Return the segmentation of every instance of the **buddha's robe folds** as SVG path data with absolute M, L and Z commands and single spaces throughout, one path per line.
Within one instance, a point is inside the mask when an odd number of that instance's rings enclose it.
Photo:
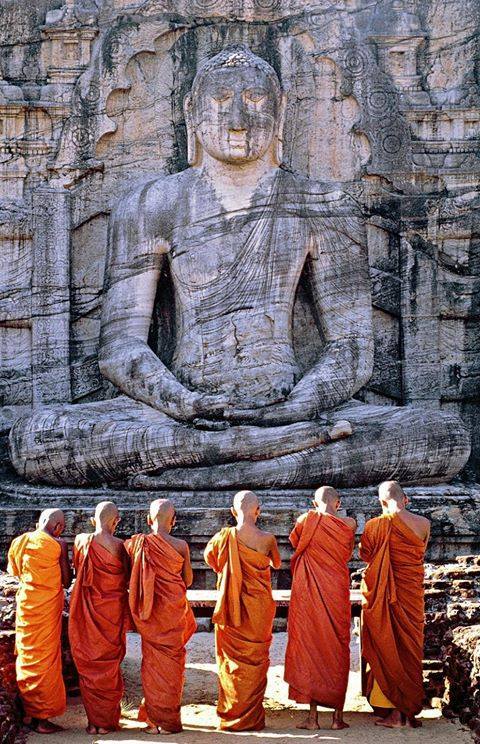
M 61 546 L 54 538 L 39 530 L 14 538 L 8 554 L 8 572 L 19 578 L 20 584 L 16 600 L 16 676 L 23 704 L 25 715 L 44 720 L 64 714 L 66 706 L 66 694 L 62 675 L 61 638 L 64 597 L 60 564 Z
M 426 544 L 405 523 L 399 515 L 384 515 L 367 522 L 361 541 L 360 556 L 368 565 L 365 572 L 362 590 L 364 597 L 362 647 L 362 654 L 368 665 L 367 692 L 368 696 L 378 686 L 386 702 L 411 718 L 421 712 L 424 695 L 422 674 L 424 618 L 424 575 L 423 562 Z
M 354 531 L 340 519 L 334 516 L 311 511 L 303 522 L 298 522 L 290 536 L 290 541 L 295 549 L 291 564 L 293 579 L 288 624 L 288 641 L 285 664 L 285 679 L 289 685 L 289 697 L 300 703 L 314 702 L 325 707 L 343 708 L 348 681 L 350 655 L 349 651 L 351 615 L 349 589 L 350 583 L 348 563 L 352 553 L 354 541 Z
M 128 605 L 128 558 L 125 550 L 123 560 L 112 554 L 90 535 L 78 535 L 75 541 L 74 560 L 76 579 L 71 598 L 69 628 L 69 636 L 73 657 L 79 673 L 81 694 L 89 722 L 95 726 L 111 730 L 119 729 L 120 704 L 123 693 L 123 681 L 120 666 L 125 654 Z
M 168 732 L 178 732 L 182 730 L 180 711 L 184 682 L 186 654 L 185 645 L 196 629 L 196 622 L 186 597 L 186 587 L 182 577 L 183 557 L 161 536 L 153 533 L 148 535 L 139 534 L 126 541 L 125 546 L 132 560 L 129 600 L 133 620 L 142 640 L 142 681 L 144 696 L 139 714 L 139 720 L 146 720 Z
M 219 596 L 212 619 L 215 624 L 215 637 L 216 653 L 219 675 L 219 697 L 217 710 L 222 731 L 261 730 L 266 725 L 263 701 L 266 685 L 275 606 L 272 596 L 270 573 L 270 558 L 240 543 L 235 528 L 226 528 L 217 533 L 210 541 L 205 551 L 205 561 L 218 575 Z

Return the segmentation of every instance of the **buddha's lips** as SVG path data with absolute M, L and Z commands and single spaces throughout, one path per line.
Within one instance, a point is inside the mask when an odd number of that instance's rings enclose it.
M 228 138 L 229 145 L 232 147 L 241 148 L 245 148 L 247 144 L 246 133 L 236 134 L 229 133 Z

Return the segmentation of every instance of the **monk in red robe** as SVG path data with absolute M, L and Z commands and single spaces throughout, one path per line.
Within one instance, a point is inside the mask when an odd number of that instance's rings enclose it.
M 422 672 L 424 620 L 424 556 L 430 533 L 430 524 L 428 520 L 407 510 L 408 499 L 396 480 L 380 484 L 379 494 L 383 515 L 367 522 L 361 541 L 360 556 L 367 564 L 362 589 L 364 597 L 362 640 L 362 654 L 367 663 L 367 695 L 374 710 L 383 710 L 386 716 L 376 721 L 377 725 L 394 728 L 407 724 L 415 728 L 422 724 L 414 718 L 422 709 L 424 695 Z
M 128 588 L 129 560 L 122 540 L 113 536 L 120 521 L 120 516 L 116 504 L 106 501 L 97 505 L 92 523 L 96 531 L 92 534 L 81 534 L 76 537 L 74 547 L 74 563 L 76 578 L 71 598 L 69 626 L 69 635 L 72 653 L 79 675 L 82 698 L 88 720 L 87 733 L 94 735 L 119 730 L 120 706 L 124 688 L 120 666 L 126 652 L 126 633 L 128 613 Z
M 219 697 L 217 711 L 220 721 L 220 729 L 229 731 L 260 730 L 265 727 L 265 715 L 263 701 L 266 685 L 275 606 L 272 595 L 270 575 L 270 567 L 279 568 L 281 563 L 275 536 L 259 529 L 256 524 L 260 511 L 257 497 L 251 491 L 242 491 L 235 496 L 232 513 L 237 522 L 236 528 L 226 528 L 217 533 L 209 542 L 205 551 L 205 561 L 218 575 L 219 596 L 212 619 L 215 624 L 215 637 L 216 653 L 219 675 Z
M 349 560 L 353 551 L 356 522 L 353 518 L 339 516 L 340 498 L 335 489 L 325 486 L 315 492 L 314 509 L 300 516 L 290 536 L 290 541 L 295 550 L 291 563 L 293 579 L 288 622 L 288 640 L 285 663 L 285 679 L 289 685 L 289 697 L 299 703 L 307 703 L 310 707 L 308 717 L 297 727 L 312 730 L 319 729 L 317 705 L 334 709 L 331 729 L 342 729 L 348 727 L 342 718 L 350 665 L 350 628 L 351 624 Z
M 171 500 L 159 499 L 151 503 L 148 521 L 152 531 L 149 535 L 139 534 L 126 541 L 125 545 L 132 562 L 129 602 L 133 620 L 142 640 L 142 679 L 144 698 L 139 713 L 139 720 L 147 721 L 147 732 L 152 734 L 181 732 L 182 728 L 180 711 L 184 683 L 186 655 L 185 645 L 196 629 L 196 622 L 186 597 L 186 589 L 191 585 L 193 578 L 188 545 L 185 541 L 172 537 L 170 533 L 176 522 L 175 511 Z
M 20 583 L 16 600 L 16 675 L 25 715 L 24 722 L 40 734 L 51 734 L 64 730 L 60 726 L 48 720 L 63 714 L 66 707 L 66 694 L 62 674 L 61 642 L 62 616 L 64 605 L 64 588 L 69 586 L 71 579 L 67 545 L 60 537 L 65 528 L 65 519 L 62 510 L 49 509 L 42 512 L 36 530 L 13 539 L 8 556 L 8 572 L 19 578 Z

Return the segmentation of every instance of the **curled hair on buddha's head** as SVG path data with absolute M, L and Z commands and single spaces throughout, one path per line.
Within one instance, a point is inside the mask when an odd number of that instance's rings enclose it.
M 192 87 L 192 95 L 195 96 L 200 86 L 211 72 L 222 69 L 243 68 L 251 68 L 256 69 L 264 73 L 273 83 L 279 98 L 281 97 L 282 90 L 279 78 L 275 70 L 267 61 L 253 53 L 247 45 L 243 44 L 232 44 L 224 48 L 221 52 L 202 63 L 195 76 Z
M 194 79 L 190 93 L 185 97 L 184 108 L 187 132 L 188 161 L 189 165 L 196 165 L 198 158 L 198 147 L 194 124 L 194 103 L 198 96 L 201 86 L 212 72 L 224 69 L 255 69 L 260 71 L 267 77 L 274 87 L 278 105 L 278 126 L 276 134 L 275 160 L 279 166 L 282 162 L 283 146 L 283 128 L 286 104 L 286 98 L 276 71 L 266 60 L 254 54 L 246 44 L 232 44 L 227 46 L 219 53 L 203 62 L 199 67 Z

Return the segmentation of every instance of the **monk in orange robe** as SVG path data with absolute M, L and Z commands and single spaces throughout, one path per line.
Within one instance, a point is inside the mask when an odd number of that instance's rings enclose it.
M 8 556 L 8 572 L 19 578 L 20 583 L 16 600 L 16 675 L 25 715 L 24 722 L 40 734 L 51 734 L 63 730 L 62 726 L 52 723 L 49 719 L 63 714 L 66 708 L 66 694 L 62 674 L 61 642 L 62 616 L 64 605 L 64 587 L 68 587 L 71 579 L 67 545 L 60 537 L 66 527 L 62 510 L 49 509 L 42 512 L 36 530 L 13 539 Z
M 172 537 L 170 533 L 176 522 L 175 512 L 172 502 L 164 498 L 151 503 L 148 521 L 152 531 L 149 535 L 139 534 L 126 541 L 125 545 L 132 562 L 129 601 L 133 620 L 142 640 L 142 679 L 144 698 L 139 713 L 139 720 L 147 721 L 147 732 L 152 734 L 181 732 L 182 728 L 180 711 L 184 683 L 186 655 L 185 645 L 196 629 L 196 622 L 186 597 L 186 589 L 191 585 L 193 578 L 188 545 L 185 541 Z
M 422 673 L 424 617 L 424 556 L 430 532 L 430 522 L 425 518 L 407 511 L 408 499 L 397 482 L 391 481 L 380 484 L 379 495 L 384 514 L 367 522 L 361 539 L 360 556 L 367 564 L 362 587 L 364 598 L 362 644 L 362 654 L 367 663 L 367 695 L 374 710 L 382 709 L 386 716 L 377 720 L 376 724 L 394 729 L 407 724 L 415 728 L 422 724 L 414 718 L 422 709 L 424 695 Z
M 281 563 L 276 541 L 272 534 L 260 530 L 256 525 L 260 511 L 257 497 L 251 491 L 242 491 L 235 495 L 232 512 L 237 522 L 236 528 L 226 528 L 217 533 L 209 542 L 205 551 L 205 561 L 218 575 L 219 596 L 212 619 L 215 624 L 215 637 L 216 653 L 219 675 L 219 697 L 217 711 L 220 721 L 220 729 L 229 731 L 260 730 L 265 727 L 265 715 L 263 703 L 269 665 L 269 650 L 272 638 L 272 628 L 275 610 L 271 587 L 270 567 L 279 568 Z
M 348 728 L 342 717 L 347 687 L 350 663 L 350 628 L 351 624 L 349 560 L 353 551 L 356 522 L 353 518 L 339 516 L 340 498 L 336 489 L 326 486 L 315 491 L 314 509 L 300 516 L 290 536 L 290 541 L 295 550 L 291 563 L 293 578 L 288 623 L 288 640 L 285 663 L 285 680 L 289 685 L 289 697 L 299 703 L 308 703 L 311 708 L 306 719 L 297 728 L 314 730 L 319 728 L 317 705 L 334 709 L 332 729 Z
M 88 719 L 87 734 L 103 734 L 119 729 L 120 707 L 124 687 L 120 666 L 126 652 L 126 633 L 128 613 L 128 588 L 129 560 L 122 540 L 113 536 L 121 517 L 116 506 L 113 502 L 101 502 L 97 507 L 92 521 L 96 533 L 77 535 L 74 546 L 74 565 L 76 572 L 76 581 L 72 592 L 70 608 L 69 635 L 72 653 L 79 675 L 82 698 Z

